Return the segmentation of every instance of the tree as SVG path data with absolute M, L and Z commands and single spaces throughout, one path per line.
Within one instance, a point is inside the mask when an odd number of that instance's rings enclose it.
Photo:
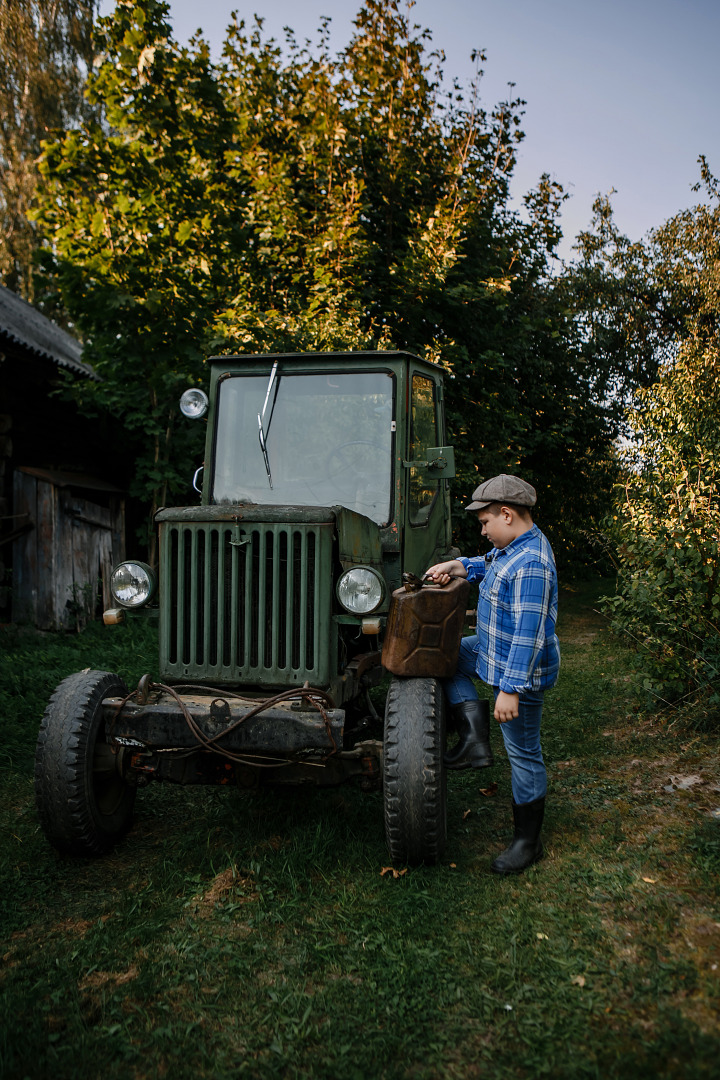
M 568 559 L 610 485 L 606 468 L 597 483 L 612 436 L 605 413 L 593 401 L 589 366 L 575 348 L 575 326 L 565 313 L 566 299 L 548 282 L 548 264 L 561 235 L 556 221 L 564 195 L 546 176 L 527 198 L 527 219 L 508 212 L 509 182 L 520 142 L 521 100 L 504 101 L 488 114 L 479 103 L 480 70 L 468 101 L 457 86 L 445 94 L 435 54 L 425 52 L 426 36 L 399 14 L 397 4 L 371 1 L 359 11 L 355 34 L 341 58 L 334 61 L 324 51 L 315 61 L 297 54 L 291 67 L 279 67 L 277 53 L 271 59 L 273 92 L 264 99 L 266 113 L 247 88 L 257 86 L 256 66 L 269 61 L 267 50 L 258 52 L 249 71 L 246 40 L 228 51 L 230 93 L 240 101 L 256 140 L 248 171 L 247 186 L 256 185 L 250 216 L 260 227 L 253 242 L 261 282 L 273 281 L 257 304 L 242 295 L 222 319 L 231 340 L 255 344 L 259 338 L 272 348 L 391 344 L 442 362 L 449 372 L 448 405 L 460 469 L 458 507 L 462 507 L 481 476 L 511 469 L 527 471 L 541 490 L 549 522 L 564 504 L 578 505 L 554 532 Z M 458 532 L 463 543 L 477 543 L 477 536 L 460 510 Z M 583 508 L 568 492 L 585 495 Z
M 213 64 L 201 38 L 180 50 L 171 39 L 166 6 L 157 0 L 127 0 L 99 27 L 101 58 L 89 81 L 89 99 L 106 116 L 106 126 L 88 122 L 46 148 L 41 165 L 46 185 L 40 220 L 50 239 L 44 268 L 86 335 L 87 354 L 105 380 L 98 392 L 127 416 L 137 455 L 135 490 L 156 506 L 181 490 L 183 429 L 174 418 L 177 390 L 203 379 L 202 355 L 207 352 L 390 347 L 408 349 L 443 364 L 449 373 L 448 403 L 458 450 L 460 507 L 484 473 L 521 470 L 560 507 L 610 442 L 604 413 L 591 399 L 592 380 L 575 344 L 573 324 L 547 271 L 560 234 L 556 221 L 564 193 L 545 176 L 527 198 L 524 217 L 508 210 L 509 180 L 521 140 L 522 101 L 509 99 L 487 113 L 479 99 L 480 68 L 469 98 L 456 86 L 445 89 L 436 56 L 426 51 L 428 36 L 401 14 L 396 0 L 366 0 L 356 19 L 354 36 L 340 57 L 329 55 L 326 30 L 315 52 L 288 36 L 285 50 L 263 38 L 260 19 L 249 33 L 241 22 L 230 26 L 221 64 Z
M 652 234 L 644 241 L 633 243 L 618 230 L 613 217 L 611 195 L 596 197 L 590 228 L 577 237 L 575 249 L 579 257 L 565 268 L 560 285 L 577 326 L 580 350 L 592 374 L 594 398 L 605 405 L 616 435 L 626 434 L 625 413 L 637 389 L 652 385 L 660 369 L 671 357 L 682 320 L 675 267 L 663 257 Z
M 101 21 L 98 39 L 101 56 L 88 84 L 89 101 L 103 108 L 105 124 L 93 119 L 45 148 L 40 165 L 46 188 L 39 220 L 53 242 L 45 251 L 44 269 L 84 334 L 86 356 L 104 382 L 83 389 L 86 407 L 90 397 L 124 420 L 136 471 L 130 492 L 148 504 L 151 514 L 173 494 L 188 489 L 189 454 L 199 454 L 198 431 L 178 416 L 177 401 L 181 391 L 203 377 L 202 360 L 210 323 L 221 299 L 242 277 L 242 188 L 228 172 L 226 159 L 231 150 L 232 125 L 203 41 L 181 50 L 171 40 L 166 5 L 152 0 L 141 4 L 119 3 L 112 18 Z
M 32 297 L 32 259 L 38 240 L 28 214 L 34 200 L 38 179 L 36 163 L 43 139 L 74 124 L 89 113 L 83 97 L 83 87 L 87 71 L 92 62 L 92 27 L 98 0 L 5 0 L 0 6 L 0 209 L 0 278 L 4 285 L 28 298 Z
M 708 201 L 678 215 L 650 235 L 645 254 L 655 288 L 663 288 L 667 309 L 673 311 L 676 328 L 669 359 L 660 360 L 656 382 L 638 391 L 628 419 L 635 439 L 627 451 L 627 473 L 617 511 L 619 575 L 616 595 L 609 603 L 617 631 L 629 635 L 637 647 L 637 665 L 647 690 L 672 703 L 687 696 L 704 702 L 716 716 L 720 699 L 720 406 L 716 389 L 720 381 L 720 189 L 703 159 L 700 163 Z

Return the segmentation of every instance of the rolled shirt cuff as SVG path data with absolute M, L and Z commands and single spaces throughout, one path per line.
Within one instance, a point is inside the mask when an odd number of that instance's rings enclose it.
M 531 687 L 525 686 L 520 687 L 516 685 L 512 685 L 502 680 L 499 685 L 499 689 L 504 692 L 510 694 L 522 694 L 523 691 L 527 689 L 531 689 Z

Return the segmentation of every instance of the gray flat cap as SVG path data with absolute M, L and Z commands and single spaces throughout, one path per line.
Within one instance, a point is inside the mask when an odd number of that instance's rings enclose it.
M 469 511 L 476 511 L 484 509 L 491 504 L 496 502 L 527 506 L 535 505 L 537 498 L 535 488 L 518 477 L 507 474 L 501 474 L 483 482 L 474 490 L 472 497 L 472 502 L 464 508 Z

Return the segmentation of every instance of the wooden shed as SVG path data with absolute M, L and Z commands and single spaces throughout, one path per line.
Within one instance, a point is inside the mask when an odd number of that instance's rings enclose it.
M 64 390 L 68 380 L 99 381 L 95 371 L 82 360 L 82 346 L 77 339 L 9 290 L 0 286 L 0 621 L 28 621 L 42 628 L 80 626 L 99 603 L 101 590 L 107 595 L 110 563 L 123 553 L 124 513 L 122 491 L 127 485 L 127 456 L 119 420 L 109 415 L 84 416 Z
M 112 603 L 109 584 L 112 567 L 124 558 L 124 502 L 121 492 L 110 484 L 89 476 L 56 472 L 30 467 L 18 467 L 14 473 L 14 514 L 18 535 L 13 544 L 13 615 L 15 621 L 29 622 L 41 629 L 78 629 Z

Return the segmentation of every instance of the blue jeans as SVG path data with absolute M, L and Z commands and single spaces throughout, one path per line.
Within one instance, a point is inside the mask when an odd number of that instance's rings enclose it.
M 547 776 L 540 744 L 540 730 L 544 691 L 523 691 L 520 695 L 518 717 L 500 725 L 506 750 L 511 766 L 511 783 L 513 798 L 516 804 L 528 803 L 545 796 L 547 788 Z M 455 676 L 443 680 L 446 697 L 451 707 L 463 701 L 478 699 L 478 694 L 473 681 L 476 676 L 477 635 L 462 638 Z M 496 699 L 499 692 L 499 687 L 492 687 Z

